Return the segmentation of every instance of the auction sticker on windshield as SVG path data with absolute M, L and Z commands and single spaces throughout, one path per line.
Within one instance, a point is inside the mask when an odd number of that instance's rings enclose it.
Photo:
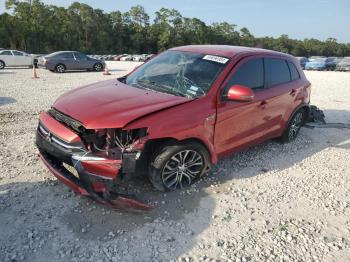
M 202 58 L 205 60 L 212 61 L 224 64 L 226 64 L 229 59 L 227 58 L 217 56 L 211 55 L 206 55 Z

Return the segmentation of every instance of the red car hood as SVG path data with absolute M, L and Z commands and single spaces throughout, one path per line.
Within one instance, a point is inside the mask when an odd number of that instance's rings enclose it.
M 59 111 L 79 121 L 88 129 L 115 128 L 121 128 L 133 120 L 150 113 L 189 101 L 191 100 L 184 97 L 180 97 L 158 92 L 145 90 L 129 86 L 115 80 L 108 80 L 75 89 L 64 94 L 55 101 L 53 107 Z

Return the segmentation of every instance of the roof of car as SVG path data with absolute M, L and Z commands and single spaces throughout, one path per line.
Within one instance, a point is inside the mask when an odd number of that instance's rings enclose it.
M 180 51 L 184 51 L 200 53 L 228 57 L 232 57 L 238 54 L 246 53 L 253 54 L 259 54 L 263 53 L 268 54 L 273 54 L 277 55 L 290 56 L 290 55 L 283 53 L 275 51 L 265 49 L 248 47 L 239 46 L 221 45 L 186 45 L 188 46 L 184 46 L 176 47 L 169 50 Z

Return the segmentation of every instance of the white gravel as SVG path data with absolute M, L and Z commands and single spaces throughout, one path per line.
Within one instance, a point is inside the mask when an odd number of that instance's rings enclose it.
M 34 143 L 35 130 L 39 113 L 47 109 L 60 94 L 75 87 L 123 75 L 138 64 L 130 62 L 109 62 L 112 76 L 104 76 L 100 73 L 77 73 L 55 74 L 42 69 L 38 69 L 40 79 L 32 80 L 30 69 L 8 69 L 0 71 L 0 261 L 166 261 L 170 260 L 187 261 L 329 261 L 350 261 L 350 130 L 331 128 L 303 128 L 297 140 L 292 143 L 283 145 L 270 141 L 221 161 L 207 178 L 190 188 L 164 195 L 151 190 L 146 181 L 140 181 L 148 186 L 141 190 L 150 196 L 157 207 L 154 211 L 142 214 L 129 214 L 114 212 L 87 199 L 76 196 L 54 178 L 37 158 Z M 313 83 L 312 103 L 324 110 L 328 122 L 350 124 L 350 73 L 334 72 L 306 72 L 308 79 Z

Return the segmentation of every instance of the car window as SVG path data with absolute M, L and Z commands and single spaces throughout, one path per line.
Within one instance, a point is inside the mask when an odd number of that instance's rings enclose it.
M 23 53 L 21 52 L 16 51 L 12 51 L 13 55 L 16 56 L 23 56 Z
M 74 53 L 74 54 L 76 58 L 76 59 L 81 60 L 87 59 L 86 55 L 79 53 Z
M 12 55 L 11 51 L 4 51 L 0 54 L 3 55 L 11 55 L 12 57 Z
M 228 82 L 228 87 L 232 86 L 233 85 L 241 85 L 252 88 L 253 89 L 259 89 L 264 87 L 264 67 L 263 60 L 264 59 L 260 58 L 258 59 L 254 59 L 250 60 L 243 64 L 236 70 L 231 78 Z
M 291 77 L 288 65 L 286 60 L 280 59 L 270 58 L 266 58 L 265 60 L 267 69 L 267 73 L 269 81 L 269 86 L 272 86 L 288 82 L 291 80 Z
M 73 59 L 73 54 L 71 53 L 62 53 L 57 56 L 59 58 L 69 59 Z
M 300 78 L 300 75 L 297 69 L 293 63 L 289 61 L 288 62 L 289 67 L 290 71 L 291 77 L 292 80 L 296 80 Z

